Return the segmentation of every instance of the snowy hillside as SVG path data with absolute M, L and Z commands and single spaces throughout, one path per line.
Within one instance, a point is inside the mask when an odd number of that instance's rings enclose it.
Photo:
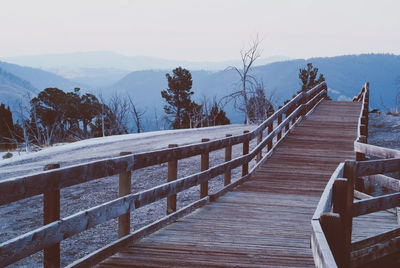
M 0 180 L 6 179 L 12 177 L 29 174 L 42 171 L 43 167 L 47 164 L 52 163 L 60 163 L 61 167 L 117 156 L 123 151 L 138 152 L 143 152 L 167 148 L 168 144 L 174 143 L 181 145 L 200 142 L 202 138 L 208 138 L 212 139 L 225 137 L 225 134 L 230 134 L 237 135 L 242 134 L 244 130 L 251 130 L 257 126 L 233 125 L 223 126 L 193 129 L 171 130 L 160 131 L 135 134 L 130 134 L 90 139 L 68 144 L 46 148 L 41 151 L 33 153 L 19 155 L 18 152 L 13 152 L 14 156 L 9 159 L 4 159 L 0 158 Z

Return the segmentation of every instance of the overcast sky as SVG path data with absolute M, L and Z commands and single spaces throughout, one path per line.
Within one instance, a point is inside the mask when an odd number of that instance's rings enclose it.
M 282 55 L 294 58 L 308 58 L 318 56 L 329 56 L 365 53 L 389 53 L 400 54 L 400 1 L 378 0 L 341 1 L 305 0 L 279 0 L 274 1 L 260 0 L 196 0 L 138 0 L 70 0 L 66 1 L 46 0 L 1 0 L 0 15 L 0 57 L 41 54 L 107 50 L 131 56 L 150 56 L 181 60 L 214 61 L 237 59 L 241 48 L 258 33 L 263 39 L 263 57 Z

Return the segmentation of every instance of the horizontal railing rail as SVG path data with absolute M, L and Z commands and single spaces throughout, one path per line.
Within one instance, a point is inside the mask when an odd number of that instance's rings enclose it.
M 312 219 L 312 231 L 311 244 L 315 263 L 317 267 L 360 267 L 399 251 L 399 247 L 393 245 L 400 245 L 400 228 L 355 242 L 351 241 L 353 218 L 363 215 L 385 210 L 393 213 L 392 209 L 400 206 L 400 185 L 399 180 L 383 174 L 400 171 L 400 151 L 367 144 L 368 130 L 368 110 L 369 84 L 366 83 L 359 94 L 352 99 L 362 103 L 358 124 L 357 138 L 354 143 L 354 148 L 356 155 L 356 161 L 348 161 L 340 164 L 327 184 Z M 361 192 L 365 181 L 383 186 L 395 192 L 374 197 Z M 367 156 L 379 157 L 385 159 L 368 160 Z M 355 197 L 361 200 L 353 201 Z
M 41 194 L 47 195 L 52 193 L 49 203 L 55 200 L 59 203 L 59 190 L 71 186 L 114 175 L 120 174 L 120 183 L 123 178 L 130 180 L 130 172 L 139 169 L 168 162 L 169 174 L 171 165 L 171 181 L 138 193 L 130 193 L 130 189 L 120 197 L 92 208 L 74 214 L 61 219 L 54 217 L 43 226 L 0 244 L 0 263 L 8 265 L 39 251 L 45 249 L 44 261 L 46 265 L 46 250 L 54 247 L 59 256 L 59 242 L 76 234 L 112 219 L 117 218 L 121 219 L 131 211 L 167 197 L 170 211 L 166 213 L 176 213 L 176 199 L 170 199 L 178 193 L 198 185 L 202 187 L 200 196 L 202 205 L 208 197 L 207 182 L 217 176 L 229 172 L 233 169 L 242 166 L 242 176 L 237 182 L 230 182 L 230 174 L 222 190 L 210 198 L 216 198 L 222 193 L 248 178 L 255 169 L 248 172 L 248 162 L 257 157 L 258 165 L 264 161 L 269 156 L 273 149 L 271 145 L 274 138 L 279 142 L 282 138 L 282 133 L 288 133 L 295 124 L 323 99 L 325 98 L 327 89 L 324 82 L 307 92 L 301 92 L 251 132 L 213 141 L 205 141 L 201 143 L 143 153 L 129 154 L 68 167 L 53 166 L 49 168 L 56 168 L 35 174 L 8 179 L 0 182 L 0 205 L 6 204 Z M 177 172 L 172 162 L 197 155 L 202 155 L 202 171 L 179 179 L 173 177 Z M 208 167 L 208 153 L 220 149 L 226 149 L 241 143 L 243 144 L 243 155 L 226 161 L 213 167 Z M 121 236 L 129 236 L 129 217 L 123 221 L 125 226 Z M 248 148 L 250 140 L 258 137 L 258 143 L 250 152 Z M 258 158 L 265 147 L 268 147 L 268 154 L 262 159 Z M 59 266 L 59 257 L 56 263 L 49 261 L 49 266 Z M 268 134 L 262 139 L 262 133 L 268 128 Z M 277 126 L 273 127 L 274 121 L 278 121 Z M 284 114 L 286 119 L 281 121 Z M 43 205 L 46 209 L 46 200 Z
M 165 163 L 172 160 L 177 160 L 194 156 L 242 143 L 256 137 L 279 117 L 283 115 L 289 108 L 298 107 L 301 101 L 318 91 L 326 89 L 326 84 L 322 83 L 306 93 L 302 92 L 299 94 L 283 107 L 276 112 L 253 131 L 245 134 L 224 138 L 218 140 L 174 148 L 134 154 L 95 161 L 88 163 L 41 172 L 33 175 L 23 176 L 6 180 L 0 181 L 0 205 L 16 201 L 44 193 L 50 191 L 60 189 L 93 180 L 118 174 L 122 172 L 131 171 L 159 164 Z

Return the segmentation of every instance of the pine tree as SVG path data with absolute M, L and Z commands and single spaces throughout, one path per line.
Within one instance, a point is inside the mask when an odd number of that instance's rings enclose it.
M 214 126 L 221 125 L 226 125 L 230 124 L 230 122 L 229 117 L 228 119 L 224 110 L 218 106 L 217 102 L 214 102 L 214 104 L 210 112 L 209 119 L 210 125 Z
M 191 97 L 194 93 L 191 91 L 192 85 L 192 77 L 189 71 L 181 67 L 179 67 L 175 69 L 174 68 L 172 77 L 168 72 L 166 75 L 168 82 L 168 88 L 160 93 L 167 103 L 168 104 L 164 106 L 164 110 L 169 117 L 169 121 L 171 122 L 174 129 L 188 127 L 186 119 L 184 123 L 185 113 L 189 113 L 192 104 Z
M 316 79 L 318 72 L 318 68 L 314 68 L 312 64 L 313 63 L 307 63 L 307 68 L 301 69 L 299 71 L 299 79 L 300 79 L 302 83 L 302 87 L 301 91 L 305 92 L 311 89 L 322 82 L 325 81 L 323 74 L 320 74 L 317 80 Z
M 10 110 L 10 107 L 5 108 L 5 104 L 2 103 L 0 106 L 0 148 L 6 149 L 11 147 L 7 145 L 10 144 L 12 136 L 12 132 L 14 131 L 14 126 L 13 122 L 12 113 Z

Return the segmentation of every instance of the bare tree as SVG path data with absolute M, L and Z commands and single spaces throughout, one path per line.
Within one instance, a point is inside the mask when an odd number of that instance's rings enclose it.
M 248 103 L 248 107 L 250 122 L 255 123 L 260 123 L 267 119 L 269 113 L 273 113 L 274 109 L 273 108 L 273 104 L 275 101 L 275 91 L 271 92 L 266 98 L 265 89 L 263 82 L 257 82 L 254 86 L 254 90 L 251 91 L 251 96 Z
M 23 131 L 23 135 L 24 145 L 26 152 L 31 152 L 32 150 L 31 146 L 31 142 L 28 131 L 29 125 L 29 121 L 26 115 L 26 111 L 30 111 L 29 110 L 25 105 L 24 107 L 23 103 L 21 99 L 18 105 L 18 113 L 19 117 L 21 120 L 21 126 Z M 15 135 L 17 135 L 16 132 Z
M 123 134 L 128 132 L 127 123 L 129 108 L 130 105 L 128 100 L 119 96 L 118 94 L 115 94 L 110 98 L 108 106 L 109 110 L 106 117 L 107 123 L 109 127 L 108 131 L 108 135 Z
M 143 127 L 141 121 L 142 121 L 142 117 L 145 113 L 147 111 L 143 110 L 138 110 L 135 105 L 130 95 L 128 95 L 128 97 L 131 107 L 131 112 L 133 116 L 134 121 L 137 129 L 137 133 L 139 133 L 143 132 Z
M 261 50 L 260 45 L 261 41 L 258 35 L 250 42 L 248 49 L 242 49 L 240 53 L 241 57 L 242 66 L 240 68 L 233 66 L 228 67 L 227 69 L 236 71 L 240 78 L 240 89 L 234 92 L 227 96 L 228 101 L 234 99 L 235 108 L 245 113 L 245 122 L 249 124 L 248 98 L 249 99 L 250 88 L 253 87 L 256 82 L 256 80 L 250 73 L 251 68 L 256 60 L 261 56 Z

